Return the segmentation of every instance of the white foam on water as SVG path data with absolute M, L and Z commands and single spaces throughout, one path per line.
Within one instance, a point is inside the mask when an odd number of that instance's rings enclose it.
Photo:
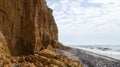
M 120 60 L 120 51 L 110 50 L 106 50 L 104 51 L 99 49 L 93 48 L 92 49 L 90 48 L 81 47 L 77 46 L 71 46 L 69 47 L 74 47 L 75 48 L 84 50 L 92 52 L 98 54 L 110 57 L 116 59 Z

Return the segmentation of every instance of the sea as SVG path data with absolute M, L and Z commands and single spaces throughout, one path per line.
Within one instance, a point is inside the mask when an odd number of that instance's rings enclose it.
M 120 60 L 120 45 L 68 45 L 71 47 L 84 50 L 92 52 L 98 54 L 110 57 L 115 59 Z

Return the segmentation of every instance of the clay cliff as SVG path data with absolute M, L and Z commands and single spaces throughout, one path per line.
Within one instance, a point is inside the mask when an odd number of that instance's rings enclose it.
M 52 15 L 52 11 L 53 12 L 50 8 L 47 7 L 45 0 L 0 0 L 0 58 L 1 58 L 5 60 L 11 59 L 8 62 L 12 61 L 11 56 L 25 56 L 26 59 L 30 54 L 30 58 L 32 58 L 36 57 L 35 54 L 38 54 L 42 51 L 40 50 L 49 49 L 55 48 L 64 49 L 65 47 L 58 42 L 58 31 L 57 26 Z M 16 59 L 16 62 L 20 61 Z M 42 57 L 43 59 L 46 57 Z M 30 62 L 31 60 L 27 61 Z M 37 56 L 40 57 L 42 56 Z M 38 61 L 37 58 L 36 60 Z M 47 55 L 49 55 L 48 53 Z M 34 56 L 31 56 L 32 55 Z
M 7 42 L 8 46 L 10 49 L 12 55 L 21 55 L 25 54 L 25 55 L 33 53 L 36 53 L 43 49 L 50 47 L 57 47 L 58 43 L 58 30 L 55 22 L 52 15 L 52 10 L 46 6 L 46 2 L 43 0 L 0 0 L 0 30 L 4 37 L 6 42 Z

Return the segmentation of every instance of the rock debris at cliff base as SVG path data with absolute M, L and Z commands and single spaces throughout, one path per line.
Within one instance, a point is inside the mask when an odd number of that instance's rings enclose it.
M 41 51 L 37 54 L 25 56 L 13 57 L 11 58 L 11 62 L 4 61 L 6 62 L 3 61 L 0 65 L 0 67 L 8 67 L 6 66 L 11 67 L 82 67 L 82 66 L 79 61 L 75 60 L 73 60 L 64 55 L 59 54 L 56 52 L 52 50 L 46 49 Z

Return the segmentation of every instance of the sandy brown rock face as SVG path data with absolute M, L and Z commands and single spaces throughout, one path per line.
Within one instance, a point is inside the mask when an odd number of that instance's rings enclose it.
M 4 62 L 4 61 L 9 62 L 10 58 L 10 52 L 7 45 L 6 41 L 3 34 L 0 32 L 0 64 Z
M 52 10 L 46 6 L 46 4 L 45 0 L 0 0 L 0 29 L 1 33 L 5 36 L 5 39 L 7 43 L 12 55 L 26 55 L 36 53 L 40 52 L 38 51 L 49 47 L 57 47 L 58 41 L 58 32 L 56 24 L 52 15 Z
M 0 0 L 0 67 L 82 67 L 79 61 L 76 61 L 71 59 L 66 56 L 62 55 L 60 55 L 51 48 L 61 48 L 63 49 L 67 47 L 62 46 L 62 44 L 58 42 L 58 31 L 57 26 L 52 15 L 52 10 L 46 6 L 46 4 L 45 0 Z

